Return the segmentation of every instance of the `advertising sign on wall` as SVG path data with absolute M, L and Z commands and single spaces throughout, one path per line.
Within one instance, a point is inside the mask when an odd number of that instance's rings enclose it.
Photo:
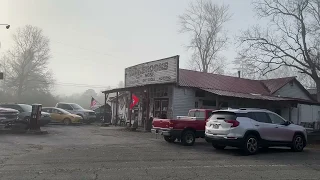
M 179 60 L 179 56 L 173 56 L 175 57 L 171 57 L 159 60 L 149 62 L 129 67 L 125 69 L 125 87 L 129 87 L 140 86 L 150 84 L 176 83 L 178 80 Z

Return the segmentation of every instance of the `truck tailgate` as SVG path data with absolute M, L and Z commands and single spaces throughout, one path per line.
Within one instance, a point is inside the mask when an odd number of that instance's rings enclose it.
M 153 119 L 152 126 L 153 124 L 153 128 L 169 128 L 170 120 L 171 119 Z

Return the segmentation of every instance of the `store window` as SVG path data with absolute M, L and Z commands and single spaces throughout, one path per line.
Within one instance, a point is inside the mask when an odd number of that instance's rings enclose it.
M 155 87 L 151 89 L 151 95 L 149 95 L 153 98 L 157 98 L 166 97 L 168 96 L 168 87 L 166 86 L 162 86 L 164 87 Z
M 162 118 L 167 118 L 168 113 L 169 101 L 168 99 L 155 99 L 154 104 L 154 113 L 155 117 Z

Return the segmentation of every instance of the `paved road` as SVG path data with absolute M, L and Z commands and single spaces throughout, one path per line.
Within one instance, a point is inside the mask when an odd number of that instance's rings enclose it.
M 57 126 L 44 127 L 50 134 L 41 136 L 29 135 L 0 135 L 0 179 L 10 179 L 25 180 L 34 179 L 38 180 L 47 179 L 55 179 L 60 180 L 73 179 L 77 180 L 128 179 L 148 180 L 153 179 L 233 179 L 237 180 L 278 179 L 320 179 L 320 150 L 310 148 L 302 153 L 295 153 L 282 149 L 272 149 L 253 156 L 242 156 L 237 149 L 229 149 L 222 151 L 215 150 L 202 140 L 192 147 L 185 147 L 178 144 L 169 144 L 149 133 L 121 131 L 115 128 L 104 128 L 93 126 L 77 126 L 73 127 Z

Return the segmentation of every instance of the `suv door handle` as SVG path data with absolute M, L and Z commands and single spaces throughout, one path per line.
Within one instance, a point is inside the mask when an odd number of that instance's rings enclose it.
M 278 128 L 278 126 L 277 126 L 274 128 Z
M 259 126 L 257 123 L 255 126 Z

